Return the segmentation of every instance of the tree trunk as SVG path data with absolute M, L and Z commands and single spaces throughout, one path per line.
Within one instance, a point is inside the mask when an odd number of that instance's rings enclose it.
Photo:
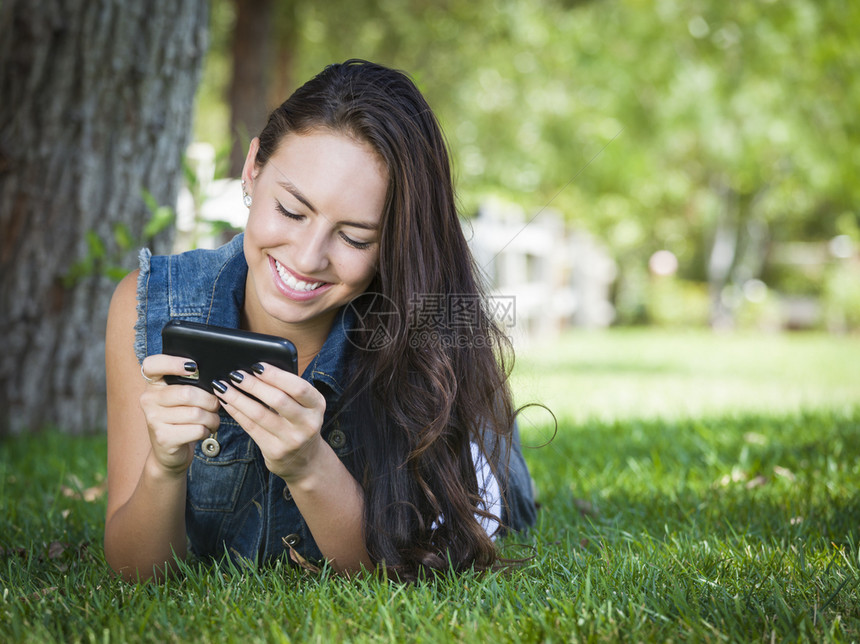
M 268 103 L 270 111 L 285 101 L 295 89 L 294 70 L 296 65 L 297 51 L 296 45 L 299 33 L 298 10 L 298 0 L 279 0 L 276 6 L 273 19 L 274 32 L 274 47 L 273 60 L 270 66 L 272 70 L 268 85 Z
M 234 177 L 240 176 L 250 140 L 261 131 L 268 113 L 266 102 L 271 51 L 273 7 L 272 0 L 235 0 L 236 16 L 232 47 L 233 66 L 229 92 L 231 140 L 230 175 Z
M 155 252 L 169 250 L 171 230 L 147 240 L 143 230 L 152 215 L 143 198 L 148 192 L 159 205 L 174 206 L 181 177 L 181 159 L 189 138 L 193 99 L 207 42 L 208 0 L 4 0 L 0 6 L 0 284 L 0 338 L 0 434 L 53 426 L 75 433 L 94 430 L 105 425 L 104 332 L 109 300 L 115 285 L 116 273 L 136 266 L 136 247 L 147 241 Z
M 711 304 L 710 323 L 713 328 L 724 329 L 732 327 L 734 322 L 732 309 L 727 305 L 724 292 L 737 258 L 739 227 L 739 195 L 726 184 L 721 184 L 715 189 L 720 194 L 723 207 L 718 219 L 708 259 L 707 272 Z

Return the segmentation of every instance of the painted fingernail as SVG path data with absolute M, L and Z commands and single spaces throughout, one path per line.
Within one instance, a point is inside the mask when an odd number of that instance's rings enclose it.
M 251 368 L 252 371 L 257 374 L 262 374 L 264 370 L 264 366 L 260 363 L 255 363 Z
M 244 380 L 244 376 L 241 372 L 237 371 L 232 371 L 229 375 L 230 379 L 234 382 L 236 383 L 240 383 Z
M 226 393 L 228 389 L 226 384 L 218 380 L 213 380 L 211 383 L 214 389 L 221 393 Z
M 186 372 L 192 373 L 197 371 L 197 366 L 196 362 L 193 361 L 189 361 L 184 363 L 184 368 Z

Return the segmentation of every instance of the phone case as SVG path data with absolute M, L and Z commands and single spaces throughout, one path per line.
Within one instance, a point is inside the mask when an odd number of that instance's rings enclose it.
M 170 320 L 162 330 L 163 353 L 188 358 L 195 361 L 198 367 L 198 378 L 183 376 L 165 376 L 167 384 L 189 384 L 213 392 L 211 382 L 216 379 L 226 381 L 231 371 L 238 370 L 250 372 L 251 366 L 258 362 L 265 362 L 290 372 L 297 373 L 297 353 L 294 344 L 286 339 L 275 336 L 179 320 Z

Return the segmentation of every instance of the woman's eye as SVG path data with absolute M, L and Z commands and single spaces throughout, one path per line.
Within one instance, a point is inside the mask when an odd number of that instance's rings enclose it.
M 363 242 L 353 239 L 341 231 L 339 234 L 343 241 L 352 247 L 361 250 L 369 248 L 373 242 Z M 287 210 L 281 203 L 276 200 L 275 205 L 276 210 L 282 215 L 292 220 L 301 221 L 305 219 L 304 215 Z
M 340 235 L 343 240 L 349 245 L 357 249 L 363 250 L 369 248 L 372 244 L 372 242 L 361 242 L 353 239 L 349 237 L 345 234 L 341 232 Z
M 288 218 L 295 220 L 303 220 L 304 216 L 287 210 L 281 203 L 276 201 L 276 209 L 283 215 Z

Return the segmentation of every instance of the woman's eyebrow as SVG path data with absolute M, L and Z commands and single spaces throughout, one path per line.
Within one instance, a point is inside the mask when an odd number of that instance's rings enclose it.
M 368 223 L 355 221 L 341 221 L 339 225 L 352 227 L 369 230 L 377 230 L 378 226 L 375 224 Z
M 280 179 L 277 184 L 289 192 L 299 201 L 315 214 L 317 214 L 317 210 L 295 185 L 285 178 Z

